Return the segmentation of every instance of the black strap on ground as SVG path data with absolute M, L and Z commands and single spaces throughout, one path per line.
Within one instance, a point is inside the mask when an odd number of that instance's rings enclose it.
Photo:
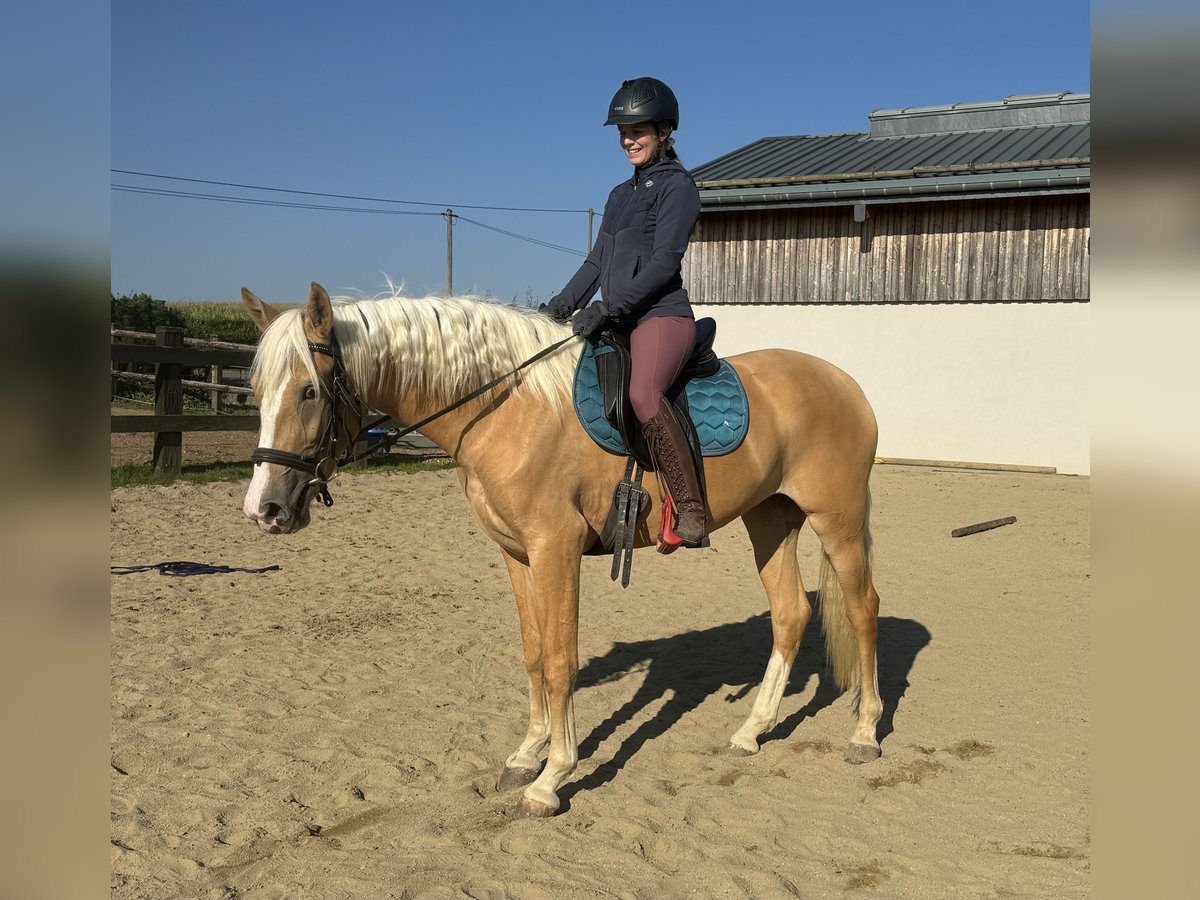
M 272 565 L 260 568 L 243 568 L 184 561 L 171 561 L 137 566 L 110 566 L 110 574 L 121 575 L 157 570 L 161 575 L 181 577 L 210 574 L 244 573 L 259 574 L 280 569 L 280 565 Z

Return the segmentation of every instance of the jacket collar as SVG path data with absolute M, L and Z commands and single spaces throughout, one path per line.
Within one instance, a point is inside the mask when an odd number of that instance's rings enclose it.
M 663 167 L 677 165 L 676 161 L 664 157 L 656 161 L 635 169 L 631 181 L 635 185 L 639 183 L 653 173 L 658 171 Z

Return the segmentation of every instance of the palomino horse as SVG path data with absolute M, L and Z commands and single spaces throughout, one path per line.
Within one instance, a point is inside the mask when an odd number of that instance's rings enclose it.
M 854 691 L 857 722 L 846 757 L 853 764 L 880 756 L 875 728 L 883 710 L 877 684 L 876 645 L 879 598 L 871 579 L 868 482 L 878 437 L 873 412 L 858 385 L 840 369 L 811 355 L 775 349 L 730 358 L 749 395 L 749 434 L 736 452 L 706 460 L 711 530 L 742 517 L 770 607 L 774 645 L 751 713 L 729 742 L 734 752 L 757 753 L 759 736 L 774 726 L 791 668 L 811 612 L 797 562 L 797 533 L 807 519 L 822 542 L 820 604 L 830 664 L 838 687 Z M 578 666 L 577 635 L 581 555 L 597 542 L 625 461 L 596 447 L 579 425 L 568 395 L 581 343 L 574 339 L 471 401 L 423 425 L 421 431 L 456 460 L 458 476 L 481 526 L 501 550 L 515 594 L 529 685 L 529 725 L 526 737 L 505 762 L 498 788 L 524 787 L 518 811 L 531 816 L 551 816 L 561 806 L 557 791 L 578 764 L 573 695 Z M 308 524 L 310 504 L 358 433 L 365 405 L 408 423 L 418 422 L 571 334 L 569 329 L 533 312 L 465 298 L 386 298 L 337 304 L 314 282 L 306 307 L 277 312 L 243 288 L 244 304 L 263 333 L 254 365 L 253 382 L 261 413 L 260 447 L 243 511 L 267 533 L 287 533 Z M 653 546 L 660 500 L 652 496 L 652 507 L 639 521 L 635 546 Z

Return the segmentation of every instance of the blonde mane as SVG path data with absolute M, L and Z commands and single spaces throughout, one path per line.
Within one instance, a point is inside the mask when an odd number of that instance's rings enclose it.
M 353 386 L 365 396 L 394 391 L 398 397 L 416 391 L 428 404 L 445 405 L 513 369 L 545 347 L 569 335 L 569 329 L 531 310 L 511 307 L 470 296 L 406 298 L 395 292 L 367 299 L 334 298 L 334 333 Z M 266 387 L 284 383 L 290 376 L 293 362 L 299 358 L 313 384 L 319 384 L 302 325 L 302 307 L 282 311 L 262 335 L 251 376 Z M 541 398 L 557 410 L 568 399 L 581 344 L 574 341 L 525 369 L 511 380 L 514 395 L 528 394 Z

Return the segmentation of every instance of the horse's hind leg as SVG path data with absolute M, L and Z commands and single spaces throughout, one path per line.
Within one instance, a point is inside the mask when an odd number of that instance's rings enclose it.
M 809 520 L 821 540 L 824 554 L 820 583 L 822 618 L 826 636 L 827 655 L 837 684 L 842 689 L 855 688 L 854 708 L 858 719 L 845 759 L 855 764 L 870 762 L 882 755 L 875 731 L 882 712 L 877 673 L 877 641 L 879 596 L 872 582 L 870 552 L 869 499 L 864 497 L 862 517 L 812 515 Z
M 731 748 L 739 752 L 756 753 L 759 747 L 757 738 L 776 724 L 781 701 L 811 610 L 802 581 L 797 558 L 797 535 L 804 522 L 804 513 L 787 497 L 775 495 L 742 516 L 754 549 L 756 565 L 770 604 L 773 645 L 767 668 L 748 719 L 730 739 Z
M 542 667 L 543 656 L 541 631 L 537 626 L 537 617 L 530 605 L 532 588 L 528 564 L 504 554 L 519 614 L 524 659 L 529 681 L 529 726 L 526 736 L 516 751 L 507 758 L 497 784 L 497 789 L 503 791 L 525 786 L 537 779 L 542 767 L 540 756 L 550 741 L 550 724 L 546 691 Z

